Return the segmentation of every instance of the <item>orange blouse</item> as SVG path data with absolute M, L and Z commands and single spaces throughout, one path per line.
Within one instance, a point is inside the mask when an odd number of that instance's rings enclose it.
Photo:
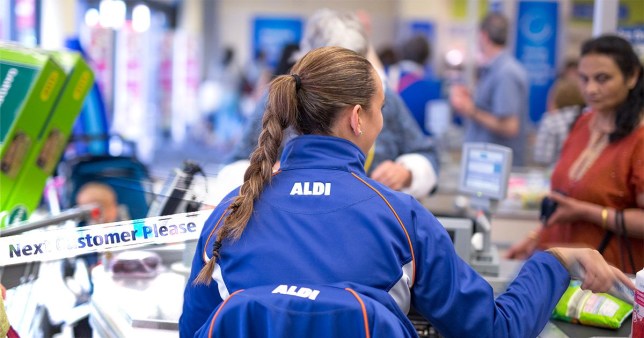
M 574 179 L 570 177 L 570 169 L 591 140 L 591 131 L 590 124 L 595 113 L 591 112 L 581 116 L 571 132 L 562 149 L 561 156 L 553 172 L 551 180 L 551 189 L 561 192 L 576 199 L 620 210 L 639 207 L 636 201 L 638 194 L 644 193 L 644 124 L 637 127 L 631 134 L 617 142 L 607 144 L 581 177 Z M 544 229 L 541 234 L 539 247 L 542 249 L 556 245 L 579 246 L 597 248 L 605 234 L 605 230 L 599 225 L 586 222 L 573 222 L 568 224 L 557 224 Z M 635 273 L 630 267 L 627 250 L 619 235 L 614 234 L 603 255 L 608 262 L 628 273 Z M 644 268 L 644 239 L 629 237 L 636 269 Z

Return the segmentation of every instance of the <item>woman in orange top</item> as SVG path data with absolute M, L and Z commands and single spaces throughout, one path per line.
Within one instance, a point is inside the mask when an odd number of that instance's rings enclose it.
M 579 68 L 580 87 L 590 111 L 579 118 L 570 133 L 552 175 L 551 182 L 551 198 L 559 205 L 543 228 L 530 234 L 527 238 L 512 247 L 506 255 L 510 258 L 525 258 L 538 248 L 566 245 L 596 248 L 604 247 L 603 254 L 607 261 L 628 273 L 634 273 L 644 266 L 644 87 L 642 65 L 628 42 L 620 37 L 605 35 L 585 42 L 582 47 Z

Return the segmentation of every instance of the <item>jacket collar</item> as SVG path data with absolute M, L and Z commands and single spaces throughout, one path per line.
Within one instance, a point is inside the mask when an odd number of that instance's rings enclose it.
M 332 136 L 310 135 L 303 135 L 294 138 L 287 142 L 282 153 L 280 166 L 281 170 L 308 168 L 315 168 L 332 169 L 364 173 L 365 155 L 356 145 L 345 139 Z

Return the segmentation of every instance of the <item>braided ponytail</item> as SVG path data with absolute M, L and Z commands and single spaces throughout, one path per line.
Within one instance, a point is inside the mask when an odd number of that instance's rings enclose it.
M 244 174 L 244 182 L 238 194 L 222 215 L 223 225 L 217 229 L 218 223 L 215 227 L 216 236 L 214 241 L 212 258 L 204 266 L 195 280 L 195 284 L 209 284 L 217 261 L 223 241 L 227 239 L 236 240 L 240 238 L 253 212 L 255 202 L 262 192 L 266 184 L 270 183 L 284 134 L 284 129 L 291 127 L 299 134 L 331 135 L 333 124 L 341 110 L 358 104 L 369 111 L 371 99 L 376 93 L 375 71 L 366 59 L 352 51 L 338 47 L 325 47 L 311 51 L 292 67 L 293 74 L 279 76 L 271 82 L 266 109 L 262 122 L 262 130 L 260 134 L 257 147 L 250 157 L 250 165 Z
M 247 169 L 244 176 L 244 182 L 241 187 L 239 194 L 227 208 L 227 215 L 223 225 L 217 232 L 216 239 L 213 244 L 213 254 L 211 258 L 202 269 L 195 280 L 195 284 L 210 284 L 216 261 L 220 256 L 219 251 L 222 245 L 223 240 L 229 238 L 235 240 L 239 239 L 245 228 L 252 214 L 255 200 L 259 197 L 265 185 L 270 182 L 273 172 L 272 168 L 276 162 L 283 138 L 284 130 L 296 121 L 297 111 L 297 93 L 302 85 L 302 79 L 298 76 L 282 75 L 271 82 L 269 93 L 269 99 L 262 122 L 262 131 L 259 138 L 257 147 L 250 157 L 250 165 Z

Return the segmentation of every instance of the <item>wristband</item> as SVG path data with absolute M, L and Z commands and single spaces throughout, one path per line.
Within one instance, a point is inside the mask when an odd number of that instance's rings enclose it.
M 607 228 L 608 210 L 606 207 L 604 207 L 601 212 L 602 223 L 601 224 L 602 228 L 605 229 Z
M 553 248 L 545 250 L 544 251 L 552 255 L 567 269 L 566 261 L 564 259 L 559 252 L 559 251 Z

